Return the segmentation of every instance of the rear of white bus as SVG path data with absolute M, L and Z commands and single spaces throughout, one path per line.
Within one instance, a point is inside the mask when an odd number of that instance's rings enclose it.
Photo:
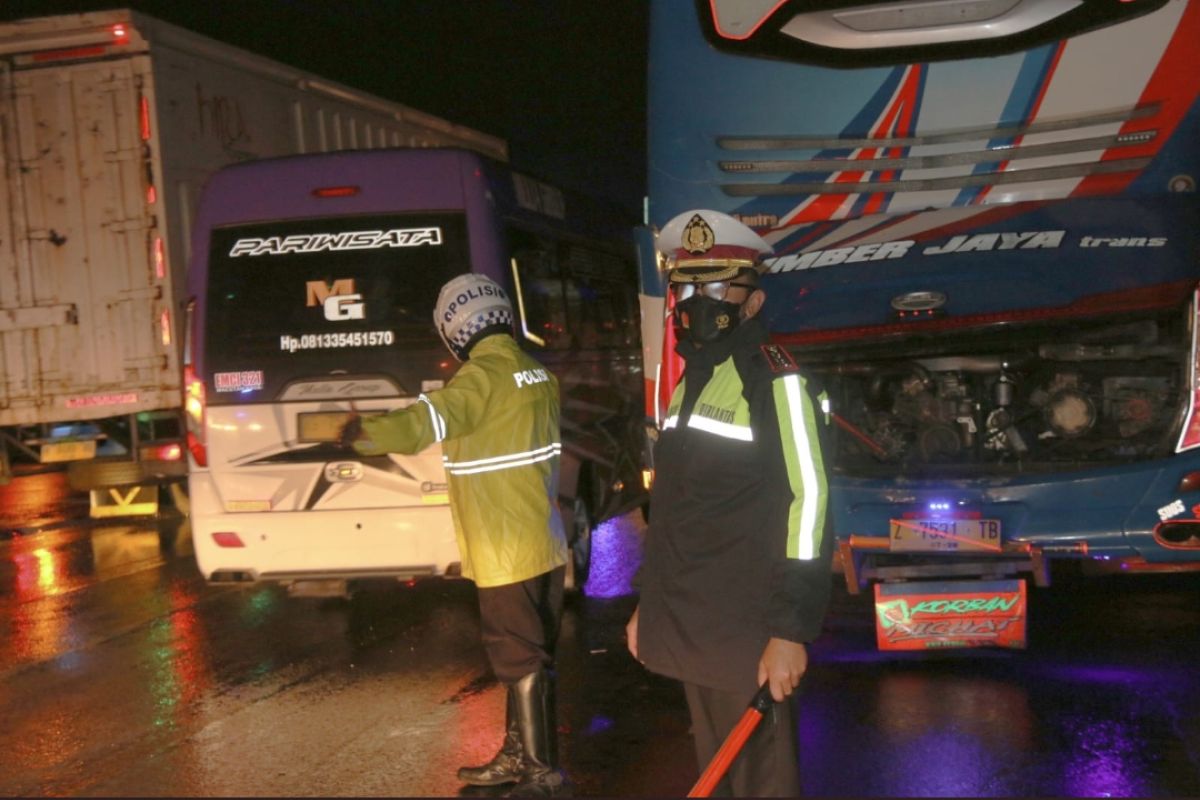
M 186 356 L 191 512 L 197 562 L 205 578 L 213 582 L 269 580 L 309 587 L 326 585 L 339 594 L 348 579 L 455 574 L 460 564 L 439 446 L 413 456 L 362 457 L 336 442 L 348 412 L 379 413 L 414 402 L 418 394 L 440 387 L 458 367 L 433 331 L 430 318 L 438 289 L 448 278 L 469 268 L 466 216 L 461 210 L 314 215 L 207 229 L 206 264 L 192 266 L 207 273 L 190 309 L 192 339 Z M 242 176 L 253 182 L 253 169 Z

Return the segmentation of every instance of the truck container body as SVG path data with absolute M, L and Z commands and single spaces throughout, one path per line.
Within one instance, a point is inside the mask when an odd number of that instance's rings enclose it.
M 258 56 L 131 10 L 30 18 L 0 25 L 0 158 L 5 179 L 0 195 L 0 424 L 5 475 L 13 457 L 68 462 L 73 487 L 91 491 L 93 516 L 154 512 L 160 485 L 177 486 L 187 473 L 182 450 L 180 324 L 191 220 L 200 190 L 212 172 L 231 163 L 281 155 L 400 146 L 461 146 L 505 161 L 508 149 L 502 140 Z

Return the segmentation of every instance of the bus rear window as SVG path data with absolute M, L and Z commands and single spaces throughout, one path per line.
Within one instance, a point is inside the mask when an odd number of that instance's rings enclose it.
M 459 212 L 294 220 L 214 229 L 211 239 L 205 341 L 210 403 L 264 401 L 276 398 L 289 383 L 334 374 L 388 375 L 406 395 L 418 393 L 422 379 L 434 376 L 448 355 L 431 322 L 438 289 L 453 276 L 469 270 L 465 217 Z

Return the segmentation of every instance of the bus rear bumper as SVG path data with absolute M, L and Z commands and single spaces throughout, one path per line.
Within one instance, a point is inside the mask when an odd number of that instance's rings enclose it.
M 460 557 L 449 507 L 385 509 L 326 512 L 304 511 L 200 514 L 193 503 L 192 528 L 195 556 L 202 575 L 210 582 L 270 581 L 284 583 L 303 581 L 390 578 L 405 579 L 429 575 L 460 574 Z

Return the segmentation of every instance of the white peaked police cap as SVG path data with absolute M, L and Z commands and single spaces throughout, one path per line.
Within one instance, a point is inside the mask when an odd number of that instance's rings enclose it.
M 746 225 L 728 214 L 706 209 L 696 209 L 681 213 L 666 223 L 657 236 L 656 247 L 664 258 L 669 280 L 673 282 L 708 282 L 734 279 L 742 269 L 753 269 L 761 273 L 764 267 L 762 259 L 773 252 L 773 248 L 759 235 Z

